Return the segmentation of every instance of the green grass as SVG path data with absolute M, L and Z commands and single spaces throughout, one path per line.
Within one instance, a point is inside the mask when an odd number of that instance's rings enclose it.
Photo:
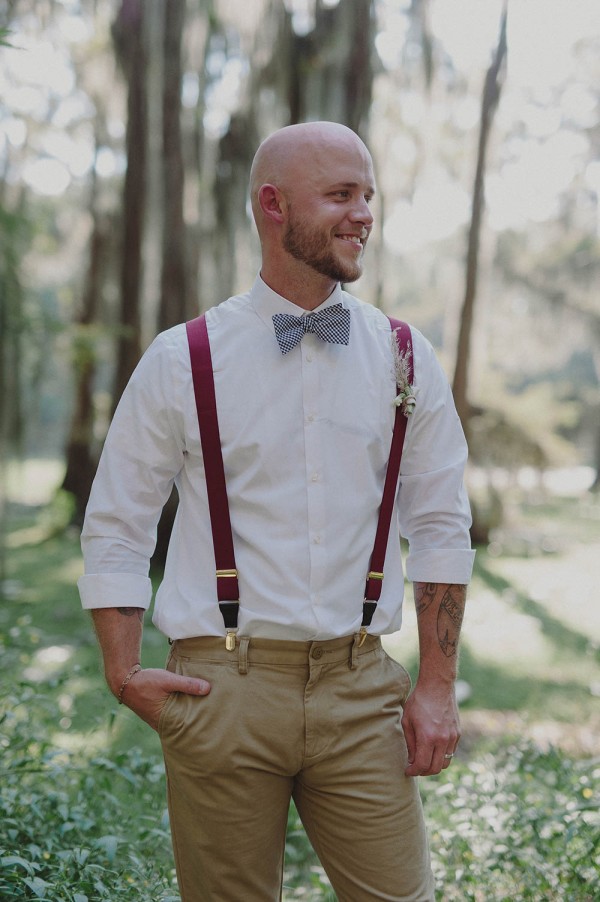
M 598 791 L 600 780 L 599 748 L 586 746 L 585 729 L 598 724 L 598 701 L 589 688 L 597 677 L 600 619 L 595 603 L 598 507 L 566 501 L 521 507 L 518 528 L 505 532 L 490 551 L 479 553 L 464 631 L 461 676 L 472 692 L 462 709 L 465 732 L 460 754 L 446 774 L 422 782 L 440 900 L 578 902 L 600 898 Z M 165 902 L 177 899 L 164 795 L 164 776 L 158 739 L 125 708 L 118 708 L 103 685 L 99 656 L 88 616 L 81 611 L 75 583 L 81 567 L 77 533 L 64 529 L 65 510 L 59 505 L 43 511 L 11 507 L 3 603 L 0 609 L 0 899 L 58 902 Z M 284 898 L 327 902 L 333 898 L 292 806 L 289 819 Z M 409 603 L 403 632 L 389 641 L 390 650 L 415 670 L 415 629 Z M 161 667 L 167 652 L 166 640 L 149 624 L 144 636 L 144 663 Z

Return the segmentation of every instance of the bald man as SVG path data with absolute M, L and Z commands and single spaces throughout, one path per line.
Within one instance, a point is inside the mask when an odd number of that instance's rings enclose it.
M 460 735 L 454 689 L 459 633 L 472 563 L 469 508 L 463 485 L 466 447 L 449 388 L 429 343 L 413 328 L 411 341 L 414 411 L 409 418 L 380 597 L 370 624 L 362 622 L 365 578 L 369 569 L 396 411 L 395 341 L 388 318 L 341 288 L 360 277 L 373 219 L 374 174 L 370 153 L 355 133 L 340 124 L 319 122 L 282 128 L 259 146 L 251 171 L 251 201 L 262 250 L 262 266 L 251 290 L 210 308 L 201 322 L 211 355 L 220 441 L 203 445 L 197 410 L 209 395 L 207 372 L 194 388 L 187 328 L 183 324 L 158 336 L 140 361 L 115 414 L 95 479 L 82 536 L 86 572 L 79 583 L 83 607 L 91 609 L 110 691 L 159 733 L 165 759 L 169 809 L 178 880 L 183 902 L 269 902 L 280 899 L 288 808 L 292 798 L 340 902 L 431 900 L 435 895 L 416 777 L 440 773 L 452 760 Z M 165 670 L 141 667 L 142 620 L 152 598 L 148 572 L 159 514 L 175 483 L 180 499 L 163 580 L 155 600 L 153 621 L 172 643 Z M 420 672 L 412 692 L 407 671 L 383 651 L 380 637 L 400 629 L 404 582 L 399 533 L 408 539 L 407 577 L 413 581 L 420 641 Z M 235 565 L 219 569 L 220 541 L 211 524 L 209 491 L 217 491 L 211 465 L 222 458 Z M 216 603 L 233 578 L 239 586 L 239 603 Z

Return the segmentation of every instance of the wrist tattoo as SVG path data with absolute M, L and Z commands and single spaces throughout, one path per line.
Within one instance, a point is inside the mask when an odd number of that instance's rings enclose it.
M 139 620 L 143 621 L 144 612 L 144 608 L 132 607 L 118 607 L 117 610 L 120 614 L 127 617 L 131 617 L 137 614 Z
M 447 589 L 440 603 L 437 620 L 437 630 L 439 646 L 446 657 L 454 657 L 457 653 L 459 637 L 464 612 L 465 592 L 464 588 L 455 586 Z

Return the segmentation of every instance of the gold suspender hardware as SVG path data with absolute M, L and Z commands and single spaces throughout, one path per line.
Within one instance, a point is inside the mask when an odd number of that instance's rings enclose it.
M 358 648 L 359 647 L 361 647 L 364 643 L 368 635 L 367 630 L 365 626 L 361 626 L 359 632 Z
M 237 569 L 222 569 L 220 570 L 216 570 L 216 574 L 217 578 L 235 578 L 239 575 Z
M 383 580 L 384 576 L 384 572 L 380 572 L 370 571 L 367 575 L 367 579 L 370 579 Z
M 237 630 L 233 629 L 228 629 L 226 635 L 225 646 L 227 651 L 234 651 L 236 647 L 236 636 Z

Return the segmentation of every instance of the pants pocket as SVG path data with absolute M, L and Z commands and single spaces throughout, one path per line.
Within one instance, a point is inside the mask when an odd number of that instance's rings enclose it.
M 387 665 L 396 682 L 400 697 L 401 705 L 404 706 L 412 687 L 412 681 L 409 673 L 397 660 L 392 657 L 382 647 L 382 654 L 387 663 Z

